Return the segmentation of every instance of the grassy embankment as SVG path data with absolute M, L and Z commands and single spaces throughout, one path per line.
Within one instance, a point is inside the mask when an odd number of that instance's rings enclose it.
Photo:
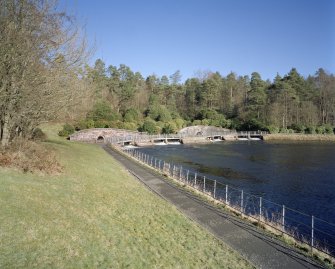
M 57 176 L 46 176 L 20 172 L 12 169 L 0 168 L 0 268 L 53 268 L 84 268 L 121 268 L 125 267 L 134 268 L 247 268 L 251 267 L 242 257 L 182 215 L 176 208 L 154 195 L 133 178 L 117 163 L 98 146 L 65 141 L 53 135 L 58 128 L 54 127 L 49 134 L 50 140 L 45 144 L 55 150 L 60 162 L 64 167 L 64 172 Z
M 276 140 L 295 141 L 331 141 L 335 142 L 335 135 L 314 134 L 313 134 L 267 134 L 269 135 L 264 135 L 263 140 L 268 141 Z

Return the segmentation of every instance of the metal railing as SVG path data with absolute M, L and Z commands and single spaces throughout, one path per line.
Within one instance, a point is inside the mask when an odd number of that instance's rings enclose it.
M 135 149 L 122 148 L 123 152 L 129 156 L 178 181 L 218 201 L 244 216 L 249 218 L 281 234 L 285 234 L 304 244 L 306 248 L 312 251 L 316 249 L 335 258 L 335 224 L 326 221 L 282 205 L 273 202 L 258 196 L 245 192 L 241 189 L 234 187 L 206 177 L 206 176 L 184 168 L 182 166 L 161 160 Z
M 195 137 L 221 137 L 229 135 L 244 137 L 262 136 L 268 133 L 266 132 L 258 131 L 240 132 L 228 131 L 224 131 L 222 132 L 215 132 L 197 136 L 192 136 L 185 134 L 163 134 L 151 135 L 144 133 L 136 133 L 132 134 L 126 133 L 122 135 L 110 137 L 106 137 L 105 142 L 110 144 L 121 143 L 127 141 L 135 142 L 152 141 L 160 139 L 164 140 L 165 139 L 179 139 Z

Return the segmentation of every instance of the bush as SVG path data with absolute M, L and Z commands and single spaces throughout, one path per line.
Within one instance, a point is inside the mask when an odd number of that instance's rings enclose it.
M 298 133 L 304 133 L 306 128 L 304 125 L 300 124 L 293 124 L 289 127 L 294 130 Z
M 332 126 L 328 124 L 327 124 L 325 125 L 324 126 L 326 135 L 327 134 L 334 134 L 334 130 L 333 126 Z
M 192 122 L 192 126 L 202 125 L 200 124 L 202 124 L 201 120 L 195 120 Z
M 175 119 L 174 121 L 176 125 L 177 129 L 178 130 L 182 129 L 185 125 L 185 121 L 183 119 L 179 118 Z
M 156 126 L 155 121 L 154 121 L 151 119 L 146 119 L 143 124 L 139 129 L 139 131 L 144 132 L 146 132 L 150 134 L 154 134 L 157 133 L 157 129 Z
M 111 121 L 115 121 L 120 119 L 120 115 L 116 112 L 112 110 L 109 104 L 105 102 L 100 102 L 95 104 L 92 111 L 87 115 L 87 119 L 91 119 L 94 121 L 102 120 Z
M 57 174 L 62 171 L 62 167 L 58 162 L 53 152 L 41 144 L 37 143 L 33 141 L 29 141 L 22 138 L 17 138 L 12 141 L 9 147 L 0 151 L 0 166 L 10 167 L 14 167 L 18 168 L 24 172 L 40 172 L 50 174 Z
M 308 134 L 315 134 L 316 132 L 315 127 L 314 126 L 310 126 L 306 128 L 305 133 Z
M 136 123 L 132 122 L 126 122 L 123 124 L 123 128 L 127 130 L 129 130 L 136 131 L 138 127 Z
M 94 128 L 95 124 L 93 120 L 91 119 L 87 119 L 89 120 L 82 120 L 75 124 L 75 126 L 74 126 L 76 131 L 83 130 L 83 129 L 87 129 Z
M 201 110 L 198 114 L 196 118 L 200 120 L 202 120 L 207 119 L 214 120 L 218 119 L 219 115 L 217 112 L 217 111 L 209 109 L 204 109 L 202 110 Z
M 66 137 L 74 133 L 75 131 L 75 130 L 74 126 L 73 126 L 69 124 L 66 124 L 62 127 L 64 128 L 60 131 L 59 131 L 58 135 L 61 136 Z
M 178 132 L 177 131 L 177 127 L 175 123 L 171 121 L 171 122 L 168 123 L 164 125 L 163 130 L 162 128 L 162 133 L 165 134 L 169 134 Z
M 269 126 L 267 127 L 269 128 L 267 128 L 270 133 L 271 134 L 275 134 L 279 133 L 280 129 L 278 127 L 271 125 Z
M 123 117 L 124 122 L 137 122 L 139 121 L 139 117 L 140 113 L 135 109 L 133 108 L 131 108 L 127 110 L 126 111 L 124 114 L 124 119 Z
M 326 132 L 325 127 L 323 126 L 318 126 L 318 128 L 317 126 L 315 130 L 317 134 L 325 134 Z
M 32 133 L 31 139 L 34 141 L 45 141 L 47 137 L 46 138 L 46 134 L 39 128 L 35 128 Z
M 110 128 L 110 122 L 106 120 L 101 119 L 94 122 L 94 127 L 97 128 Z

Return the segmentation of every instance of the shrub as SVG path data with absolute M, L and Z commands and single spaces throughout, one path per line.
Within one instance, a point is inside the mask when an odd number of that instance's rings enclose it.
M 324 126 L 320 126 L 316 127 L 315 131 L 316 131 L 317 134 L 325 134 L 326 131 Z
M 280 129 L 278 127 L 271 125 L 269 126 L 268 126 L 267 130 L 268 128 L 268 130 L 271 134 L 275 134 L 279 133 Z
M 123 127 L 124 129 L 136 131 L 138 127 L 136 123 L 132 122 L 125 122 L 123 125 Z
M 62 168 L 56 159 L 55 155 L 52 151 L 41 144 L 37 143 L 33 141 L 29 141 L 22 138 L 15 138 L 11 143 L 9 147 L 0 151 L 0 166 L 12 167 L 16 167 L 24 172 L 40 172 L 50 174 L 57 174 L 61 172 Z
M 74 133 L 75 131 L 75 130 L 74 126 L 73 126 L 69 124 L 66 124 L 62 127 L 64 128 L 60 131 L 59 131 L 58 135 L 61 136 L 66 137 Z
M 136 122 L 140 119 L 139 118 L 140 113 L 136 110 L 137 109 L 131 108 L 127 110 L 126 111 L 124 114 L 124 119 L 123 117 L 124 122 Z
M 179 118 L 175 119 L 174 121 L 176 125 L 177 129 L 178 130 L 182 129 L 185 125 L 185 121 L 183 119 Z
M 167 134 L 176 133 L 177 132 L 177 128 L 176 124 L 172 121 L 164 125 L 163 130 L 162 128 L 162 132 L 163 134 Z
M 94 122 L 94 127 L 97 128 L 109 128 L 110 126 L 110 122 L 106 120 L 100 119 Z
M 211 125 L 210 124 L 210 120 L 208 119 L 203 119 L 202 121 L 201 119 L 201 124 L 207 126 Z
M 293 124 L 289 127 L 294 130 L 298 133 L 304 133 L 306 128 L 304 125 L 300 124 Z
M 32 133 L 31 138 L 34 141 L 45 141 L 47 137 L 46 138 L 46 134 L 39 128 L 35 128 Z
M 93 121 L 104 120 L 111 121 L 115 121 L 120 119 L 120 115 L 117 112 L 113 111 L 109 104 L 105 102 L 100 102 L 95 104 L 92 111 L 87 115 L 87 119 L 92 119 Z
M 305 133 L 308 134 L 315 134 L 316 132 L 315 127 L 314 126 L 310 126 L 306 128 Z
M 95 123 L 94 122 L 92 119 L 87 119 L 89 120 L 82 120 L 75 124 L 75 126 L 74 126 L 76 131 L 77 131 L 85 129 L 94 128 Z
M 143 124 L 139 129 L 141 132 L 146 132 L 150 134 L 154 134 L 158 132 L 157 131 L 155 121 L 154 121 L 151 119 L 146 119 Z
M 202 124 L 201 120 L 194 120 L 192 123 L 193 126 L 201 125 Z
M 334 134 L 334 130 L 333 126 L 332 126 L 328 124 L 327 124 L 325 125 L 324 126 L 326 135 L 327 134 Z

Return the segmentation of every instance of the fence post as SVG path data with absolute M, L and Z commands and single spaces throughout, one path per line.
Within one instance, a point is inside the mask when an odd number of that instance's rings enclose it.
M 194 184 L 196 188 L 197 182 L 197 173 L 195 173 L 194 180 Z
M 262 197 L 260 197 L 259 210 L 259 220 L 261 223 L 262 211 Z
M 189 170 L 187 170 L 186 181 L 188 185 L 189 181 L 188 183 L 189 176 Z
M 214 184 L 213 197 L 215 200 L 216 196 L 216 183 L 217 183 L 215 179 Z
M 181 181 L 182 177 L 182 166 L 180 166 L 179 180 Z
M 311 232 L 311 252 L 313 252 L 314 242 L 314 217 L 312 214 Z
M 285 205 L 283 205 L 282 210 L 282 230 L 284 234 L 285 231 Z
M 243 201 L 244 203 L 243 198 L 244 200 L 243 190 L 241 190 L 241 212 L 243 215 Z
M 225 199 L 225 203 L 228 204 L 228 185 L 226 185 Z
M 163 172 L 164 174 L 165 168 L 165 161 L 163 161 L 162 173 Z
M 206 178 L 204 175 L 203 180 L 204 180 L 203 185 L 203 193 L 205 193 L 206 189 L 205 190 Z

